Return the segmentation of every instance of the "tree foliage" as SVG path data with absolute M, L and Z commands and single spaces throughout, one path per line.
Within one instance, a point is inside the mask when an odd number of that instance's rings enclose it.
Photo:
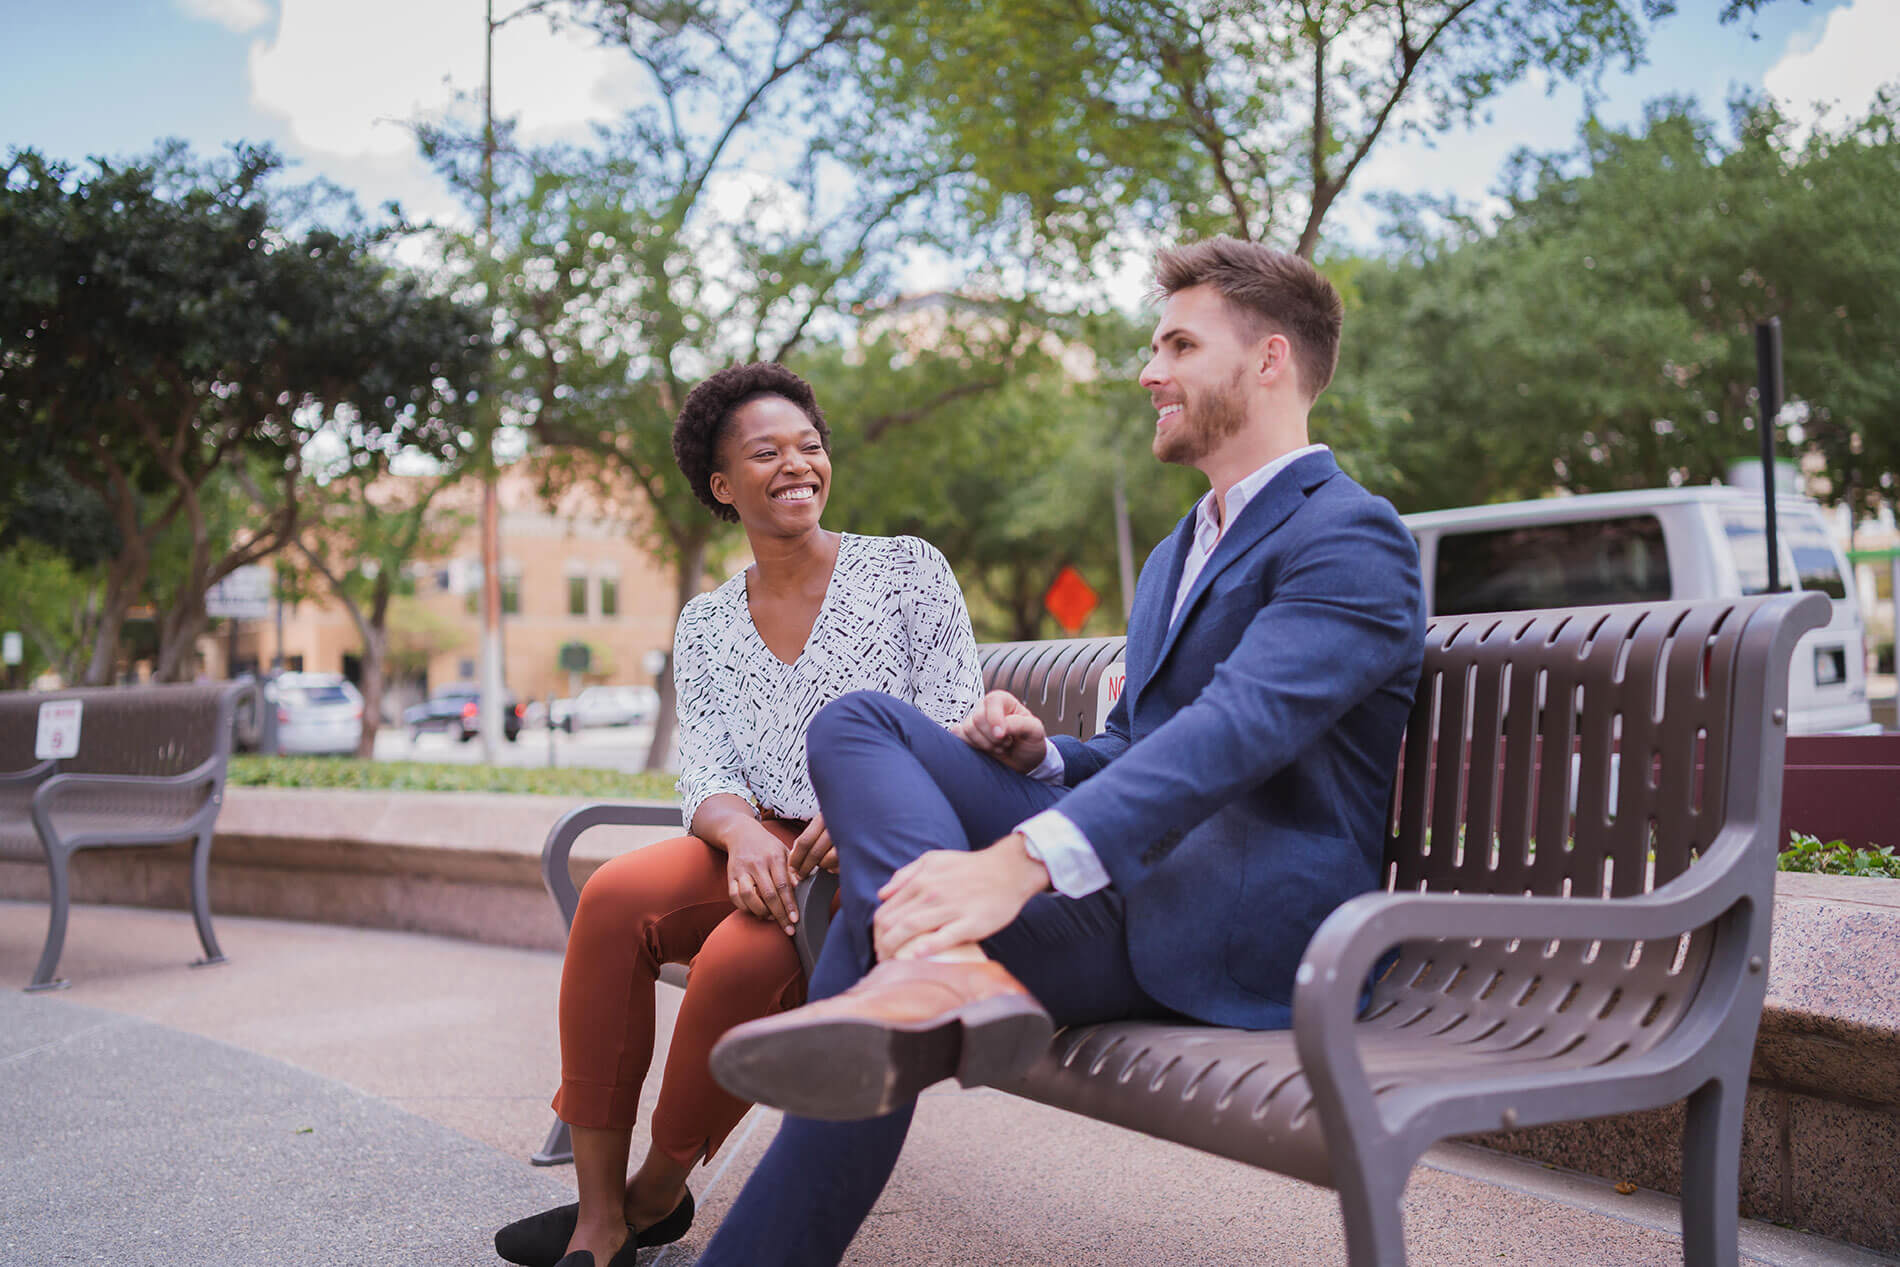
M 880 20 L 874 54 L 864 62 L 870 91 L 904 126 L 888 130 L 889 143 L 969 159 L 969 176 L 960 189 L 974 223 L 1019 222 L 1033 227 L 1035 252 L 1072 247 L 1086 263 L 1096 246 L 1131 228 L 1166 237 L 1224 232 L 1314 253 L 1326 215 L 1380 141 L 1403 130 L 1438 133 L 1474 118 L 1501 90 L 1535 72 L 1590 82 L 1612 64 L 1633 65 L 1644 56 L 1648 23 L 1673 11 L 1671 0 L 1307 0 L 1269 5 L 1233 0 L 889 0 L 872 8 Z
M 1783 323 L 1788 407 L 1780 420 L 1781 452 L 1813 455 L 1834 498 L 1892 496 L 1900 459 L 1900 319 L 1886 300 L 1900 285 L 1900 264 L 1890 247 L 1900 233 L 1900 147 L 1891 100 L 1857 122 L 1802 134 L 1772 102 L 1744 101 L 1735 106 L 1731 142 L 1684 102 L 1659 102 L 1638 129 L 1589 126 L 1573 151 L 1518 157 L 1509 176 L 1508 210 L 1489 228 L 1456 221 L 1415 241 L 1418 255 L 1358 273 L 1360 303 L 1350 315 L 1340 378 L 1370 410 L 1405 419 L 1381 434 L 1380 453 L 1402 477 L 1391 491 L 1409 509 L 1538 495 L 1556 487 L 1580 492 L 1706 482 L 1758 451 L 1754 326 L 1772 316 Z
M 147 160 L 74 168 L 29 150 L 12 152 L 0 172 L 0 423 L 20 459 L 56 463 L 109 507 L 119 546 L 109 565 L 86 681 L 105 681 L 112 670 L 126 612 L 147 593 L 156 544 L 176 523 L 187 539 L 182 579 L 161 611 L 158 674 L 171 679 L 190 672 L 190 651 L 204 625 L 203 593 L 221 577 L 280 548 L 296 521 L 295 481 L 305 444 L 319 426 L 339 427 L 354 447 L 404 443 L 451 450 L 460 442 L 456 402 L 478 366 L 483 334 L 465 310 L 379 259 L 373 234 L 359 227 L 292 222 L 315 203 L 310 191 L 274 192 L 280 161 L 270 150 L 239 145 L 222 161 L 200 162 L 174 144 Z M 271 515 L 229 536 L 217 530 L 206 497 L 214 474 L 237 461 L 255 465 L 284 490 Z

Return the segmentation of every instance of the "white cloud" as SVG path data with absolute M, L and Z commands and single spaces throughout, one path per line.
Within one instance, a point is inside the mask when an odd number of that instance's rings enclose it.
M 1877 89 L 1896 80 L 1895 48 L 1900 47 L 1900 8 L 1890 0 L 1854 0 L 1830 13 L 1818 34 L 1798 35 L 1790 40 L 1788 49 L 1763 77 L 1764 88 L 1798 117 L 1812 106 L 1832 107 L 1850 117 L 1864 114 L 1872 104 Z
M 276 39 L 254 43 L 250 56 L 252 95 L 258 107 L 284 118 L 297 142 L 315 154 L 345 158 L 393 158 L 416 155 L 414 141 L 403 123 L 444 112 L 461 92 L 475 98 L 482 83 L 484 26 L 481 8 L 462 0 L 285 0 Z M 506 25 L 494 36 L 495 100 L 498 116 L 519 118 L 522 140 L 532 142 L 574 134 L 590 122 L 617 116 L 639 86 L 627 54 L 599 47 L 589 34 L 573 30 L 554 32 L 542 18 L 530 17 Z M 190 0 L 198 4 L 240 4 L 256 0 Z
M 262 0 L 177 0 L 179 7 L 190 17 L 212 21 L 236 33 L 247 33 L 265 25 L 270 21 L 272 14 L 270 6 Z

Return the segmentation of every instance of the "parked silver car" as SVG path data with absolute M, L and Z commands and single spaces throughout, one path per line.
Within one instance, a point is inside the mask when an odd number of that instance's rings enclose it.
M 553 700 L 548 724 L 571 733 L 586 727 L 631 725 L 652 720 L 657 714 L 659 701 L 656 689 L 645 686 L 601 685 L 585 688 L 572 699 Z
M 266 703 L 276 708 L 276 752 L 289 755 L 354 753 L 360 738 L 364 702 L 356 687 L 340 675 L 319 673 L 284 673 L 264 686 Z

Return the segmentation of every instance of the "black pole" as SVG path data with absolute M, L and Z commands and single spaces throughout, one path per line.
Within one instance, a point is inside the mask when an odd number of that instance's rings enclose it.
M 1776 483 L 1774 449 L 1775 427 L 1783 399 L 1781 331 L 1778 317 L 1771 317 L 1755 326 L 1758 376 L 1758 393 L 1761 412 L 1760 435 L 1765 507 L 1765 542 L 1767 553 L 1767 586 L 1770 593 L 1780 590 L 1776 509 Z

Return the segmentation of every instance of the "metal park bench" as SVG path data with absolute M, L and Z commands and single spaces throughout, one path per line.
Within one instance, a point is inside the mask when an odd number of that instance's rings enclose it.
M 1397 773 L 1385 855 L 1386 891 L 1352 899 L 1321 924 L 1298 969 L 1292 1030 L 1272 1033 L 1136 1021 L 1064 1029 L 1013 1093 L 1338 1190 L 1353 1267 L 1390 1267 L 1406 1260 L 1399 1200 L 1416 1159 L 1446 1137 L 1614 1114 L 1687 1100 L 1682 1195 L 1685 1261 L 1696 1266 L 1737 1262 L 1738 1170 L 1744 1096 L 1766 984 L 1790 658 L 1795 640 L 1828 616 L 1819 596 L 1774 595 L 1744 599 L 1440 617 L 1429 623 L 1423 670 Z M 1054 730 L 1085 736 L 1097 729 L 1102 681 L 1123 639 L 1003 644 L 983 649 L 986 684 L 1015 692 Z M 1361 982 L 1390 952 L 1397 955 L 1360 1011 Z
M 53 977 L 63 947 L 70 903 L 70 860 L 79 849 L 193 842 L 191 881 L 193 913 L 207 964 L 224 962 L 213 931 L 208 886 L 213 829 L 221 803 L 237 708 L 254 689 L 246 684 L 151 686 L 78 690 L 41 694 L 0 694 L 0 857 L 45 859 L 51 881 L 48 936 L 28 990 L 54 989 L 66 983 Z M 33 757 L 40 704 L 54 700 L 83 701 L 78 755 L 56 761 L 39 762 Z

